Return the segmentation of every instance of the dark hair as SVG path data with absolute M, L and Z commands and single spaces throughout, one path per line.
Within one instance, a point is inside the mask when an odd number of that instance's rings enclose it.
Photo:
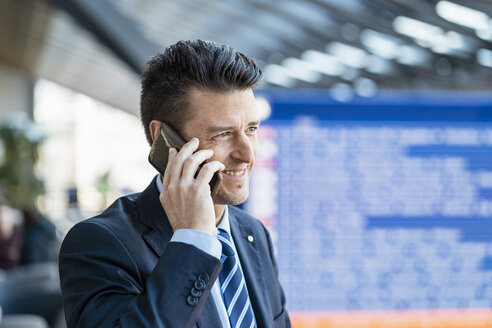
M 141 82 L 140 112 L 142 124 L 144 128 L 148 142 L 152 144 L 152 138 L 149 129 L 149 125 L 152 120 L 164 121 L 174 127 L 178 132 L 182 133 L 185 122 L 192 118 L 193 114 L 189 105 L 189 93 L 194 88 L 207 91 L 222 92 L 228 92 L 253 88 L 259 83 L 262 77 L 261 70 L 254 60 L 226 45 L 220 45 L 214 42 L 199 40 L 192 41 L 180 41 L 166 48 L 163 53 L 159 53 L 148 62 L 146 70 L 142 75 Z

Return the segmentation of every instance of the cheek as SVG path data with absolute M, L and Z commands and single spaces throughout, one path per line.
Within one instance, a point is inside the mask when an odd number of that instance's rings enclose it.
M 225 146 L 222 144 L 216 144 L 208 148 L 214 151 L 214 153 L 211 159 L 209 160 L 216 160 L 220 162 L 224 163 L 224 160 L 227 159 L 228 156 L 230 152 L 229 152 L 227 147 L 223 147 Z
M 252 141 L 252 146 L 255 157 L 255 159 L 258 152 L 259 146 L 258 138 L 255 136 Z
M 201 150 L 209 149 L 214 151 L 214 153 L 213 157 L 215 157 L 218 152 L 217 148 L 218 149 L 219 148 L 217 142 L 205 141 L 199 138 L 199 142 L 200 142 L 199 146 L 196 151 Z

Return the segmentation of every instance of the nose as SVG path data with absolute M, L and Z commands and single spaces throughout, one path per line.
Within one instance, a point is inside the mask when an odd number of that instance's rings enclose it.
M 246 163 L 251 163 L 254 161 L 256 152 L 256 141 L 253 137 L 249 137 L 244 133 L 240 133 L 237 138 L 235 145 L 234 150 L 231 154 L 232 157 L 237 160 Z

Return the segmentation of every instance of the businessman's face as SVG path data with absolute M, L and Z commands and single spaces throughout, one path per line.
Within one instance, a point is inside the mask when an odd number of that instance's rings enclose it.
M 225 165 L 225 169 L 222 173 L 222 182 L 217 197 L 213 200 L 217 204 L 229 204 L 233 205 L 242 203 L 247 199 L 249 192 L 249 178 L 254 165 L 258 146 L 257 132 L 259 125 L 255 100 L 252 90 L 236 91 L 224 93 L 193 89 L 190 94 L 190 105 L 194 114 L 193 118 L 185 123 L 184 136 L 188 140 L 193 137 L 197 137 L 200 142 L 199 149 L 212 149 L 215 153 L 209 161 L 215 160 L 219 161 Z

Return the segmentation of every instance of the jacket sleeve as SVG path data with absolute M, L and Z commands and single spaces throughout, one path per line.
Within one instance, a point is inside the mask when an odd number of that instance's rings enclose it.
M 134 259 L 122 241 L 107 226 L 94 222 L 81 222 L 72 228 L 64 240 L 60 253 L 60 278 L 65 307 L 65 314 L 68 328 L 81 327 L 193 327 L 203 308 L 222 266 L 219 260 L 193 246 L 184 243 L 174 242 L 168 244 L 152 272 L 145 280 Z M 200 295 L 191 296 L 191 291 L 194 286 L 199 287 Z

